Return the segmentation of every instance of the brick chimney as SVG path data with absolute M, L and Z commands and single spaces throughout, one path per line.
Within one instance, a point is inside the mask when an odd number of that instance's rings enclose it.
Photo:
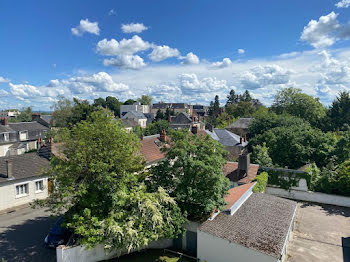
M 195 125 L 193 125 L 191 131 L 193 134 L 197 134 L 198 132 L 198 127 Z
M 243 140 L 242 136 L 240 136 L 240 144 L 242 144 Z
M 162 142 L 166 142 L 167 138 L 166 135 L 166 131 L 164 130 L 162 130 L 160 134 L 160 141 Z
M 250 166 L 250 155 L 248 154 L 240 154 L 239 156 L 238 169 L 239 173 L 243 173 L 243 172 L 247 174 L 248 174 Z
M 0 124 L 6 126 L 8 126 L 8 118 L 6 117 L 1 117 L 0 120 Z
M 8 160 L 10 159 L 6 160 L 6 172 L 7 170 L 6 174 L 7 178 L 12 178 L 13 176 L 13 165 L 12 160 Z
M 244 135 L 244 142 L 248 141 L 247 140 L 246 135 Z
M 32 121 L 37 121 L 41 118 L 41 114 L 39 113 L 33 113 L 32 116 Z

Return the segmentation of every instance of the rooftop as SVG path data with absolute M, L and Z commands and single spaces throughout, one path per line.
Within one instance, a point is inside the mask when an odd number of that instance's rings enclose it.
M 279 259 L 283 250 L 284 244 L 291 224 L 293 220 L 296 208 L 296 202 L 261 193 L 253 193 L 233 215 L 222 212 L 216 216 L 213 220 L 209 220 L 203 223 L 198 229 L 217 237 L 239 244 L 243 246 L 257 250 L 261 252 Z
M 228 192 L 228 195 L 224 198 L 227 204 L 226 206 L 226 210 L 230 209 L 237 201 L 241 199 L 241 197 L 255 184 L 253 183 L 249 183 L 247 184 L 231 188 Z
M 129 118 L 134 119 L 132 118 L 139 119 L 146 119 L 146 116 L 141 112 L 133 110 L 132 110 L 128 112 L 121 118 L 124 119 L 131 119 Z
M 9 180 L 6 176 L 7 175 L 6 164 L 6 160 L 12 160 L 13 176 L 15 180 L 36 176 L 40 175 L 43 169 L 47 168 L 49 165 L 49 161 L 45 158 L 41 157 L 35 152 L 31 153 L 26 153 L 22 155 L 8 157 L 4 157 L 0 158 L 0 183 L 5 182 Z
M 164 159 L 166 154 L 161 151 L 161 143 L 159 139 L 160 135 L 153 135 L 151 136 L 145 136 L 141 142 L 142 146 L 141 147 L 141 154 L 145 157 L 146 161 L 148 164 Z
M 17 131 L 26 131 L 24 130 L 30 131 L 47 130 L 49 130 L 49 128 L 35 121 L 31 122 L 23 122 L 13 123 L 9 123 L 9 126 L 12 130 Z
M 223 171 L 224 175 L 228 178 L 233 182 L 244 183 L 250 183 L 257 175 L 259 167 L 259 165 L 254 164 L 250 164 L 250 167 L 247 175 L 245 172 L 239 172 L 238 167 L 238 163 L 236 162 L 226 162 L 228 163 L 224 166 Z
M 244 147 L 248 145 L 248 144 L 247 140 L 246 142 L 242 141 L 242 145 L 240 142 L 241 138 L 242 137 L 229 131 L 225 129 L 222 129 L 216 128 L 212 130 L 214 131 L 212 132 L 211 132 L 208 130 L 206 130 L 207 134 L 208 134 L 215 140 L 219 141 L 222 145 L 227 146 L 233 146 L 240 145 L 244 146 Z

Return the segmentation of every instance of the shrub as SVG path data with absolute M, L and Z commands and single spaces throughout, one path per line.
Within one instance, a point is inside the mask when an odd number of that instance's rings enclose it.
M 260 192 L 264 192 L 266 188 L 268 180 L 268 174 L 267 172 L 263 172 L 259 174 L 253 181 L 255 181 L 257 182 L 253 189 L 254 194 L 255 193 Z

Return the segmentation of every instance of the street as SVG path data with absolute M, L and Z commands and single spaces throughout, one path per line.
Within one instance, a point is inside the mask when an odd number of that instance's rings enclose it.
M 51 226 L 55 223 L 55 219 L 50 218 L 48 213 L 43 208 L 37 209 L 33 209 L 29 207 L 24 207 L 11 213 L 0 214 L 0 262 L 10 262 L 14 261 L 19 262 L 25 261 L 46 262 L 52 262 L 56 261 L 56 254 L 54 249 L 48 249 L 44 247 L 44 240 Z

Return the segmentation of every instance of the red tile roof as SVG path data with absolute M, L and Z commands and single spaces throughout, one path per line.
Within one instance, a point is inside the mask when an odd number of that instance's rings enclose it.
M 231 208 L 251 187 L 254 183 L 250 183 L 243 185 L 232 188 L 228 191 L 228 195 L 224 198 L 227 204 L 226 206 L 226 210 Z
M 258 168 L 259 170 L 259 165 L 254 164 L 250 164 L 250 168 L 247 175 L 245 172 L 238 172 L 238 163 L 236 162 L 227 162 L 223 169 L 223 172 L 226 177 L 230 179 L 230 181 L 241 183 L 249 183 L 257 176 Z
M 141 153 L 145 158 L 147 163 L 150 163 L 158 161 L 164 158 L 166 154 L 161 151 L 161 146 L 158 146 L 159 144 L 160 143 L 159 138 L 158 136 L 152 136 L 150 137 L 144 137 L 143 141 L 142 139 L 141 142 L 142 146 L 141 149 Z M 158 145 L 156 143 L 159 141 Z

